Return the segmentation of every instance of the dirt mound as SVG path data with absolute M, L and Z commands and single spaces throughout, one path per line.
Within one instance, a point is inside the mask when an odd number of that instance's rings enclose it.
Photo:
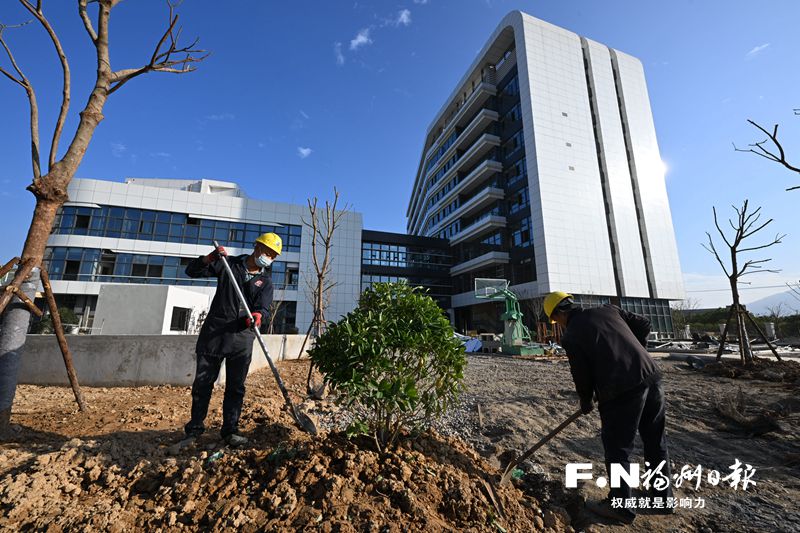
M 125 466 L 125 451 L 107 443 L 72 439 L 55 452 L 13 458 L 20 466 L 11 470 L 0 482 L 0 526 L 21 529 L 92 529 L 116 531 L 135 529 L 266 531 L 270 530 L 377 531 L 425 530 L 434 531 L 531 531 L 546 524 L 556 530 L 565 530 L 570 519 L 564 510 L 541 510 L 537 500 L 510 486 L 493 492 L 504 513 L 501 517 L 483 480 L 486 471 L 498 473 L 461 442 L 427 434 L 382 457 L 369 449 L 368 441 L 352 442 L 340 434 L 330 434 L 320 439 L 290 438 L 266 449 L 213 450 L 188 449 L 176 458 L 157 451 L 150 458 Z
M 754 361 L 752 365 L 743 365 L 737 361 L 722 361 L 708 364 L 701 370 L 713 375 L 737 379 L 758 379 L 768 381 L 777 382 L 800 383 L 800 363 L 789 360 L 780 361 L 760 358 Z
M 541 495 L 550 491 L 529 480 L 495 491 L 485 482 L 499 479 L 500 473 L 463 441 L 431 432 L 407 439 L 397 451 L 380 457 L 370 439 L 350 440 L 334 429 L 315 439 L 295 428 L 285 411 L 279 392 L 269 372 L 258 372 L 250 377 L 241 428 L 252 444 L 243 450 L 223 447 L 218 436 L 222 391 L 214 391 L 209 417 L 209 431 L 192 446 L 175 453 L 174 444 L 182 438 L 181 428 L 189 411 L 189 390 L 183 387 L 83 388 L 90 410 L 78 414 L 68 388 L 20 386 L 12 420 L 16 429 L 0 446 L 0 530 L 128 530 L 355 531 L 530 531 L 549 527 L 556 531 L 569 530 L 569 515 L 553 501 L 543 502 Z M 279 367 L 292 397 L 301 404 L 307 365 L 282 362 Z M 344 415 L 330 403 L 320 401 L 312 411 L 324 429 L 341 427 Z

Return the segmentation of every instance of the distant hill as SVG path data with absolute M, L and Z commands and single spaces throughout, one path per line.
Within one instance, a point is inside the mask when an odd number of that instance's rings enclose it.
M 783 314 L 794 314 L 800 311 L 800 301 L 793 295 L 791 291 L 785 291 L 787 292 L 777 293 L 755 301 L 750 303 L 746 304 L 746 308 L 755 315 L 764 315 L 769 314 L 769 308 L 783 303 Z

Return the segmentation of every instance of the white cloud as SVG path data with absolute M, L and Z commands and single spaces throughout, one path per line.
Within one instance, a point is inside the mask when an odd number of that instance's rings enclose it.
M 299 112 L 301 116 L 305 119 L 310 119 L 309 115 L 302 110 L 299 111 Z
M 407 9 L 402 9 L 398 14 L 398 16 L 395 22 L 396 26 L 404 25 L 402 26 L 407 26 L 411 24 L 411 12 Z
M 428 0 L 413 0 L 413 3 L 416 4 L 423 5 L 427 4 Z
M 366 28 L 359 31 L 355 38 L 350 41 L 350 50 L 354 51 L 361 47 L 372 43 L 373 42 L 370 36 L 370 28 Z
M 110 142 L 112 156 L 117 158 L 121 158 L 127 150 L 127 146 L 120 142 Z
M 159 158 L 168 158 L 172 157 L 172 153 L 162 152 L 153 152 L 149 153 L 150 157 Z
M 312 149 L 308 147 L 297 147 L 297 151 L 298 155 L 301 159 L 304 159 L 310 156 L 312 152 Z
M 745 56 L 745 59 L 750 59 L 754 57 L 765 49 L 770 46 L 770 43 L 766 43 L 759 45 L 750 50 Z
M 336 60 L 337 65 L 342 66 L 345 62 L 345 58 L 342 52 L 342 42 L 334 42 L 334 52 Z
M 203 117 L 207 120 L 216 121 L 220 121 L 231 120 L 235 119 L 235 115 L 225 112 L 227 113 L 213 114 Z

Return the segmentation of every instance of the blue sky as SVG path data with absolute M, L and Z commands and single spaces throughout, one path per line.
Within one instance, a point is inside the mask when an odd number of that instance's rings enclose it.
M 749 2 L 734 0 L 674 0 L 669 2 L 561 0 L 536 1 L 464 0 L 338 1 L 186 0 L 180 11 L 187 38 L 195 36 L 214 54 L 191 75 L 152 74 L 135 80 L 113 95 L 77 176 L 120 181 L 127 176 L 219 179 L 239 182 L 251 197 L 302 204 L 309 195 L 328 196 L 335 184 L 346 201 L 363 214 L 366 228 L 403 232 L 406 208 L 427 125 L 504 15 L 515 8 L 641 58 L 645 67 L 661 152 L 668 167 L 667 183 L 688 295 L 707 305 L 723 305 L 729 300 L 725 292 L 693 292 L 726 287 L 716 262 L 699 246 L 712 226 L 711 205 L 726 215 L 746 197 L 776 221 L 770 227 L 789 236 L 769 253 L 782 274 L 752 276 L 754 289 L 744 290 L 745 303 L 778 291 L 785 281 L 800 279 L 799 192 L 783 192 L 800 178 L 760 158 L 733 152 L 732 141 L 742 145 L 761 139 L 745 120 L 782 124 L 782 138 L 796 162 L 800 161 L 800 117 L 792 113 L 800 104 L 796 22 L 800 16 L 797 0 L 773 0 L 757 9 Z M 34 201 L 24 188 L 30 181 L 26 99 L 18 86 L 0 78 L 0 188 L 8 257 L 21 249 Z M 46 36 L 37 25 L 5 33 L 21 65 L 36 86 L 42 113 L 42 146 L 48 146 L 60 90 L 58 61 Z M 148 57 L 166 16 L 162 1 L 124 1 L 113 12 L 111 22 L 112 67 L 137 66 Z M 44 6 L 71 59 L 73 75 L 73 112 L 61 144 L 65 146 L 92 83 L 93 53 L 72 1 L 50 1 Z M 28 19 L 15 1 L 0 6 L 0 23 L 13 24 Z

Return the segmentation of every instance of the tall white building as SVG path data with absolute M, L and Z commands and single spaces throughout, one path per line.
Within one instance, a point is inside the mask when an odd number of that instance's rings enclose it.
M 475 277 L 506 278 L 524 299 L 556 290 L 571 292 L 583 303 L 611 302 L 651 317 L 656 331 L 671 331 L 668 300 L 683 298 L 682 279 L 664 177 L 643 69 L 639 59 L 515 10 L 505 16 L 429 126 L 407 213 L 410 234 L 449 238 L 454 263 L 451 269 L 456 325 L 461 329 L 478 329 L 496 319 L 493 306 L 474 299 L 472 290 Z
M 277 232 L 283 239 L 283 252 L 271 267 L 276 300 L 282 302 L 278 314 L 278 331 L 297 328 L 304 334 L 313 316 L 309 293 L 313 282 L 311 252 L 311 231 L 301 220 L 308 216 L 307 207 L 248 198 L 236 184 L 211 180 L 172 180 L 129 178 L 124 183 L 85 179 L 74 179 L 68 189 L 70 199 L 59 212 L 46 248 L 45 259 L 59 304 L 74 309 L 81 318 L 82 324 L 94 333 L 103 333 L 102 325 L 93 320 L 102 288 L 112 285 L 137 291 L 129 300 L 129 305 L 141 305 L 146 292 L 135 288 L 141 284 L 174 286 L 211 296 L 215 289 L 215 279 L 188 279 L 184 271 L 189 261 L 212 250 L 212 240 L 218 240 L 233 255 L 251 253 L 256 236 L 268 231 Z M 361 292 L 362 214 L 350 211 L 345 213 L 334 237 L 335 256 L 329 280 L 335 284 L 326 316 L 335 319 L 353 309 Z M 193 307 L 206 307 L 201 303 L 177 304 L 171 309 L 137 309 L 135 315 L 167 312 L 164 330 L 168 331 L 171 319 L 173 330 L 184 331 Z M 113 306 L 125 306 L 125 299 L 117 289 L 112 306 L 106 305 L 101 315 L 114 314 Z M 161 291 L 153 301 L 169 301 L 169 291 Z M 120 307 L 119 316 L 129 311 Z

